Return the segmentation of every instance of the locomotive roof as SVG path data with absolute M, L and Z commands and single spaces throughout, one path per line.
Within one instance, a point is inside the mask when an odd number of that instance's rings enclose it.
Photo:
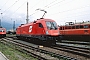
M 51 19 L 37 19 L 36 21 L 28 23 L 29 24 L 23 24 L 20 26 L 18 27 L 22 27 L 35 24 L 36 23 L 38 23 L 46 21 L 55 21 Z
M 37 22 L 48 21 L 53 21 L 55 20 L 49 19 L 38 19 Z
M 86 22 L 77 22 L 77 23 L 74 23 L 74 22 L 67 22 L 65 23 L 66 25 L 61 25 L 62 26 L 90 25 L 90 21 L 86 21 Z M 68 23 L 67 25 L 66 23 Z M 73 23 L 72 25 L 71 23 Z M 70 23 L 70 24 L 69 24 Z
M 63 27 L 66 26 L 71 26 L 82 25 L 90 25 L 90 24 L 75 24 L 71 25 L 62 25 Z
M 6 29 L 4 28 L 0 28 L 1 29 Z

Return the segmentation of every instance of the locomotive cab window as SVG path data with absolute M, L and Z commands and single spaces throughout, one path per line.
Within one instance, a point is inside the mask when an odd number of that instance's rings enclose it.
M 88 28 L 88 25 L 84 25 L 84 28 Z
M 47 29 L 52 30 L 57 30 L 58 28 L 56 22 L 46 21 L 46 23 Z
M 43 26 L 40 22 L 39 24 L 39 27 L 42 28 L 43 28 Z

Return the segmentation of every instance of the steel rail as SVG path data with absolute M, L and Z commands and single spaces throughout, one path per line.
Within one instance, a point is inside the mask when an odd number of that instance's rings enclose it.
M 78 60 L 75 58 L 71 58 L 71 57 L 58 54 L 48 51 L 34 47 L 21 43 L 14 40 L 11 40 L 8 42 L 12 41 L 16 43 L 16 44 L 19 43 L 18 45 L 19 45 L 23 47 L 25 46 L 25 48 L 31 49 L 45 54 L 49 54 L 50 56 L 59 58 L 60 60 L 62 58 L 68 60 Z

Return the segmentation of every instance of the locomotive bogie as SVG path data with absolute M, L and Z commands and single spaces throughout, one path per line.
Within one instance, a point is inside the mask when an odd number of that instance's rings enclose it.
M 6 37 L 6 34 L 0 34 L 0 38 L 5 37 Z

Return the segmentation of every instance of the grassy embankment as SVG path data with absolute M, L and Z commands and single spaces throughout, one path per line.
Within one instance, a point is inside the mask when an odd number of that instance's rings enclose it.
M 32 57 L 29 56 L 31 55 L 28 55 L 19 51 L 14 49 L 15 48 L 11 48 L 11 46 L 14 47 L 14 46 L 10 44 L 10 46 L 7 45 L 0 42 L 0 51 L 10 60 L 38 60 Z

